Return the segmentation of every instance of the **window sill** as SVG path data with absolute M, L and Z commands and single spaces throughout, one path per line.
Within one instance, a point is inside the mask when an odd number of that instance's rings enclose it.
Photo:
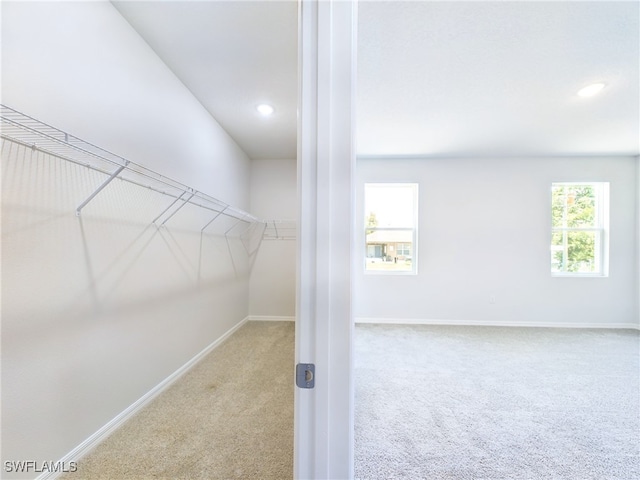
M 416 276 L 418 272 L 414 271 L 385 271 L 365 270 L 364 273 L 365 275 L 380 276 L 398 276 L 396 275 L 405 276 Z
M 591 274 L 585 273 L 552 273 L 551 276 L 553 278 L 608 278 L 608 274 L 598 273 Z

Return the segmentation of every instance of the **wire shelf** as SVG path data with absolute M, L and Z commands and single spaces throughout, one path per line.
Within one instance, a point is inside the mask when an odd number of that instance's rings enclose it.
M 82 209 L 104 188 L 115 178 L 120 179 L 174 198 L 174 202 L 152 222 L 159 222 L 163 225 L 185 205 L 190 204 L 212 211 L 215 215 L 213 219 L 201 229 L 205 230 L 220 214 L 246 224 L 265 223 L 249 213 L 147 168 L 49 125 L 0 103 L 0 137 L 49 154 L 102 173 L 109 176 L 76 210 L 76 214 L 80 215 Z
M 295 220 L 263 220 L 265 227 L 263 235 L 263 240 L 296 240 L 297 225 Z

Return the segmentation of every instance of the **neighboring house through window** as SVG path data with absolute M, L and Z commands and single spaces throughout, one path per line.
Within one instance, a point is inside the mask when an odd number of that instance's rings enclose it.
M 365 271 L 377 273 L 417 273 L 417 201 L 418 185 L 413 183 L 366 183 L 365 188 L 365 238 L 366 246 Z
M 552 227 L 551 250 L 551 273 L 556 276 L 608 276 L 608 248 L 609 184 L 605 182 L 587 182 L 583 183 L 552 183 Z

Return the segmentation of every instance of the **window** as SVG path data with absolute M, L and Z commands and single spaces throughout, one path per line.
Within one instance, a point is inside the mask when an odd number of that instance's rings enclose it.
M 551 271 L 553 275 L 564 276 L 606 276 L 608 263 L 608 209 L 609 183 L 552 183 L 552 227 L 551 250 Z
M 418 185 L 411 183 L 366 183 L 365 188 L 365 197 L 364 201 L 365 209 L 365 271 L 372 273 L 404 273 L 415 274 L 417 270 L 417 199 Z
M 411 256 L 411 244 L 409 243 L 399 243 L 397 249 L 397 254 L 401 256 Z

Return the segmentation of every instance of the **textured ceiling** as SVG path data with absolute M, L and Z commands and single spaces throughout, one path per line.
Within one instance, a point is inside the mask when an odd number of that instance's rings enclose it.
M 359 13 L 358 152 L 362 155 L 477 155 L 638 154 L 639 128 L 639 11 L 637 2 L 367 2 L 361 4 Z M 597 97 L 581 98 L 575 94 L 582 86 L 601 81 L 607 82 L 607 88 Z
M 550 2 L 364 1 L 359 4 L 358 36 L 357 151 L 361 156 L 432 156 L 638 154 L 640 133 L 639 2 Z M 222 1 L 126 1 L 113 4 L 252 159 L 296 157 L 297 49 L 297 5 L 295 1 L 226 2 Z M 599 80 L 608 85 L 596 98 L 582 98 L 575 95 L 579 88 Z M 271 118 L 261 118 L 254 107 L 265 100 L 277 109 Z

